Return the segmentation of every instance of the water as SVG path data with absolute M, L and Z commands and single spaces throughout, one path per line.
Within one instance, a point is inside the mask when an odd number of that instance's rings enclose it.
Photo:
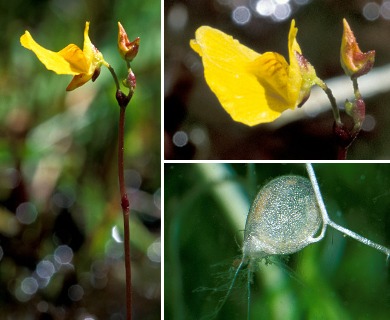
M 390 255 L 390 249 L 374 242 L 332 221 L 328 215 L 312 165 L 307 163 L 306 168 L 310 180 L 306 178 L 292 175 L 275 178 L 264 186 L 257 195 L 251 207 L 246 220 L 242 250 L 242 257 L 234 273 L 225 295 L 219 302 L 213 313 L 207 315 L 204 319 L 214 319 L 228 300 L 239 274 L 245 269 L 247 273 L 247 319 L 250 319 L 251 294 L 251 283 L 253 275 L 262 260 L 269 262 L 269 256 L 282 256 L 300 251 L 308 245 L 323 239 L 328 226 L 364 244 L 385 254 L 387 262 Z M 316 235 L 321 229 L 320 234 Z

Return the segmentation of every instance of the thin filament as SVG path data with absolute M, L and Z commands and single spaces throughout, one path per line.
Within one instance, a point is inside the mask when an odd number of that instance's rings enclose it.
M 235 272 L 234 276 L 227 292 L 223 299 L 223 300 L 220 301 L 217 307 L 213 313 L 209 316 L 208 316 L 204 319 L 210 319 L 214 318 L 215 314 L 216 316 L 222 308 L 226 302 L 232 290 L 237 277 L 239 272 L 246 261 L 246 259 L 244 255 L 238 267 Z
M 327 225 L 330 220 L 324 203 L 322 197 L 321 193 L 312 165 L 309 163 L 307 163 L 306 166 L 307 171 L 314 191 L 320 211 L 322 216 L 323 224 L 322 228 L 321 233 L 316 239 L 315 237 L 313 242 L 321 240 L 324 237 L 326 230 Z
M 328 224 L 335 229 L 352 238 L 364 244 L 384 253 L 385 254 L 386 254 L 388 258 L 390 255 L 390 249 L 385 247 L 370 240 L 356 233 L 337 224 L 330 220 L 329 220 Z
M 318 238 L 314 238 L 319 240 L 323 237 L 325 233 L 326 227 L 328 225 L 339 231 L 344 234 L 362 243 L 386 254 L 388 260 L 390 256 L 390 249 L 385 247 L 370 240 L 348 229 L 337 224 L 330 219 L 327 212 L 319 187 L 312 165 L 310 163 L 306 163 L 306 168 L 314 190 L 323 220 L 323 226 L 321 234 Z
M 252 276 L 251 272 L 251 268 L 249 266 L 248 268 L 248 272 L 247 277 L 248 275 L 247 290 L 247 294 L 248 298 L 247 305 L 247 320 L 250 320 L 250 311 L 251 293 L 251 276 Z

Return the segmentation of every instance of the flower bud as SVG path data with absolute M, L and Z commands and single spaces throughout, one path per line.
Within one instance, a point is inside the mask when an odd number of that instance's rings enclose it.
M 373 50 L 363 53 L 360 49 L 357 42 L 355 37 L 346 20 L 347 19 L 343 19 L 344 28 L 340 53 L 340 58 L 341 64 L 346 74 L 352 78 L 356 78 L 361 76 L 367 73 L 372 69 L 375 59 L 375 51 Z
M 118 34 L 118 50 L 123 59 L 129 62 L 131 62 L 136 56 L 138 52 L 140 42 L 140 38 L 138 36 L 133 42 L 129 41 L 127 34 L 120 22 L 118 22 L 119 31 Z
M 128 74 L 127 78 L 122 80 L 123 85 L 130 89 L 132 91 L 134 91 L 136 87 L 136 79 L 135 75 L 131 69 L 130 68 Z
M 345 105 L 345 109 L 347 114 L 353 119 L 354 125 L 354 129 L 356 129 L 360 130 L 360 129 L 365 118 L 365 104 L 363 100 L 364 99 L 359 98 L 353 102 L 346 100 Z

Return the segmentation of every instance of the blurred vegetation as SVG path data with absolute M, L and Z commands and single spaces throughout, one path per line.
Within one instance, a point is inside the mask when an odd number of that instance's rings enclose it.
M 307 176 L 304 164 L 165 164 L 165 319 L 199 319 L 212 313 L 225 294 L 240 255 L 240 249 L 246 216 L 251 202 L 260 188 L 275 177 L 287 174 Z M 343 235 L 339 232 L 328 227 L 325 238 L 287 257 L 277 257 L 271 265 L 260 264 L 251 286 L 251 319 L 387 319 L 390 309 L 390 278 L 389 265 L 384 254 Z M 314 168 L 330 218 L 337 223 L 385 246 L 390 247 L 390 216 L 388 210 L 390 203 L 390 164 L 315 164 Z M 247 296 L 246 283 L 246 273 L 242 272 L 230 297 L 215 319 L 246 319 Z
M 334 121 L 329 103 L 329 109 L 313 118 L 306 116 L 283 125 L 275 123 L 263 124 L 251 127 L 233 121 L 206 84 L 200 57 L 189 47 L 189 41 L 194 38 L 196 29 L 202 25 L 208 25 L 219 29 L 231 35 L 247 46 L 258 52 L 275 51 L 287 57 L 287 38 L 291 19 L 295 19 L 299 30 L 297 39 L 305 56 L 315 68 L 318 76 L 325 81 L 338 76 L 346 77 L 340 65 L 339 56 L 342 32 L 342 19 L 346 18 L 350 24 L 363 51 L 376 50 L 376 59 L 373 71 L 389 65 L 390 45 L 388 41 L 390 26 L 390 6 L 388 0 L 372 1 L 368 0 L 324 1 L 302 0 L 279 1 L 273 0 L 235 1 L 205 0 L 192 1 L 173 0 L 165 2 L 165 62 L 165 158 L 170 159 L 309 159 L 336 159 L 336 146 L 333 139 L 332 126 Z M 390 152 L 388 123 L 390 119 L 388 104 L 390 96 L 389 91 L 386 91 L 366 99 L 367 124 L 351 147 L 348 154 L 348 159 L 389 159 Z M 262 3 L 265 8 L 267 2 L 271 6 L 277 3 L 286 16 L 279 20 L 273 16 L 261 16 L 256 10 Z M 335 97 L 341 109 L 352 89 L 351 85 L 342 90 L 346 93 Z M 246 23 L 238 23 L 234 21 L 235 9 L 250 15 Z M 184 132 L 188 138 L 184 146 L 174 142 L 176 132 Z
M 125 176 L 131 203 L 131 233 L 134 304 L 133 311 L 134 319 L 160 319 L 160 135 L 161 1 L 52 0 L 10 1 L 1 0 L 0 42 L 0 192 L 0 319 L 124 319 L 125 291 L 122 233 L 122 217 L 117 177 L 117 132 L 119 111 L 115 98 L 115 85 L 108 70 L 104 68 L 95 83 L 90 82 L 69 94 L 64 91 L 72 76 L 61 76 L 45 69 L 33 53 L 20 46 L 19 38 L 27 29 L 41 45 L 56 52 L 72 42 L 82 48 L 85 21 L 90 21 L 90 39 L 122 78 L 128 72 L 117 51 L 117 21 L 121 21 L 132 41 L 138 35 L 141 39 L 140 51 L 132 66 L 137 78 L 137 88 L 127 111 L 125 145 Z

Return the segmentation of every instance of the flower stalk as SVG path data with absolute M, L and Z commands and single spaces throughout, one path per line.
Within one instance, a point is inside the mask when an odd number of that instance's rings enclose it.
M 84 41 L 83 50 L 74 44 L 70 44 L 61 50 L 57 52 L 46 49 L 40 45 L 33 39 L 27 30 L 20 38 L 21 45 L 32 51 L 48 70 L 52 70 L 58 74 L 66 74 L 74 76 L 72 80 L 66 89 L 68 91 L 73 90 L 85 84 L 91 79 L 93 83 L 98 77 L 101 70 L 101 65 L 107 67 L 111 74 L 115 83 L 116 89 L 116 99 L 120 108 L 119 118 L 118 139 L 118 175 L 121 206 L 122 210 L 124 227 L 124 248 L 125 262 L 126 284 L 126 319 L 131 320 L 132 300 L 130 240 L 130 229 L 129 225 L 130 209 L 130 201 L 126 191 L 124 175 L 124 140 L 125 118 L 126 108 L 133 96 L 136 85 L 136 78 L 131 68 L 130 63 L 136 56 L 138 52 L 140 41 L 138 36 L 134 41 L 130 42 L 122 25 L 118 22 L 119 29 L 117 46 L 120 55 L 125 61 L 128 73 L 126 78 L 123 83 L 129 90 L 127 95 L 121 91 L 119 81 L 114 69 L 108 62 L 104 60 L 102 53 L 93 45 L 89 37 L 89 22 L 86 22 L 84 32 Z
M 131 274 L 130 239 L 130 230 L 129 226 L 130 210 L 130 202 L 126 190 L 124 176 L 124 139 L 125 117 L 126 106 L 124 107 L 120 107 L 119 123 L 118 134 L 118 170 L 119 186 L 124 227 L 124 248 L 125 262 L 126 284 L 126 319 L 131 320 L 132 293 L 131 288 Z

